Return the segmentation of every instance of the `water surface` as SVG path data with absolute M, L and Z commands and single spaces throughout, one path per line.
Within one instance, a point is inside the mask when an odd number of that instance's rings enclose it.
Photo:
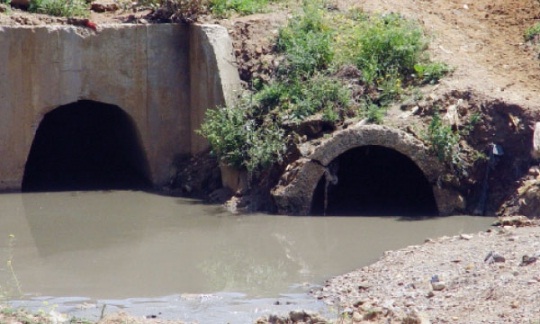
M 246 319 L 237 314 L 253 312 L 253 308 L 268 309 L 279 298 L 291 299 L 293 304 L 315 303 L 303 295 L 314 285 L 320 285 L 328 278 L 376 261 L 385 251 L 423 242 L 426 238 L 475 232 L 486 229 L 493 219 L 467 216 L 445 217 L 413 221 L 392 217 L 293 217 L 258 214 L 248 215 L 231 215 L 217 206 L 209 206 L 190 200 L 132 191 L 99 191 L 95 192 L 67 192 L 0 195 L 0 262 L 10 259 L 28 306 L 47 301 L 65 306 L 64 311 L 75 305 L 100 303 L 122 308 L 133 308 L 135 313 L 155 312 L 183 319 L 204 321 L 208 316 L 227 312 L 233 314 L 227 321 L 242 323 Z M 6 267 L 0 270 L 0 284 L 14 288 L 13 277 Z M 10 235 L 14 235 L 13 248 L 9 247 Z M 209 324 L 216 319 L 206 319 Z

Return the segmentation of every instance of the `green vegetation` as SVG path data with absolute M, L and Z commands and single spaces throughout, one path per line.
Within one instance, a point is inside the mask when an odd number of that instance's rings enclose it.
M 0 266 L 0 301 L 5 302 L 14 297 L 18 297 L 22 296 L 22 291 L 20 283 L 13 267 L 13 253 L 15 241 L 15 235 L 9 235 L 7 248 L 5 251 L 5 256 L 1 258 L 4 262 L 4 266 Z
M 450 125 L 443 123 L 438 111 L 436 111 L 428 128 L 426 136 L 427 143 L 430 143 L 440 161 L 448 161 L 452 163 L 457 163 L 457 160 L 459 152 L 459 146 L 460 134 L 454 131 Z
M 247 15 L 255 13 L 264 11 L 267 7 L 269 3 L 279 1 L 277 0 L 209 0 L 209 8 L 212 13 L 213 14 L 220 17 L 229 16 L 233 12 L 243 15 Z
M 85 17 L 89 15 L 88 6 L 85 0 L 31 0 L 30 2 L 29 11 L 33 12 L 46 14 L 55 16 L 70 17 Z
M 432 148 L 440 161 L 449 163 L 459 171 L 461 171 L 463 167 L 462 149 L 459 143 L 462 137 L 469 135 L 472 131 L 474 127 L 480 120 L 480 114 L 476 113 L 472 114 L 468 122 L 459 128 L 454 128 L 450 125 L 442 121 L 439 111 L 436 110 L 427 131 L 424 135 L 424 141 L 432 146 Z M 487 157 L 481 152 L 473 150 L 470 157 L 472 161 L 483 160 Z
M 435 83 L 451 70 L 445 64 L 431 62 L 426 52 L 427 41 L 420 27 L 415 23 L 396 14 L 369 16 L 360 11 L 352 11 L 345 14 L 328 12 L 320 1 L 305 1 L 301 12 L 289 21 L 288 25 L 280 29 L 276 42 L 276 54 L 282 56 L 281 63 L 275 70 L 272 80 L 267 83 L 260 79 L 252 80 L 256 90 L 235 106 L 208 111 L 206 119 L 199 132 L 209 140 L 214 153 L 225 163 L 237 168 L 245 168 L 251 173 L 259 171 L 284 160 L 289 140 L 298 138 L 293 132 L 294 127 L 309 118 L 318 118 L 338 125 L 348 118 L 361 117 L 372 123 L 382 123 L 389 105 L 422 84 Z M 450 155 L 449 148 L 454 146 L 455 140 L 437 117 L 429 132 L 430 140 L 443 157 Z M 352 92 L 354 86 L 358 91 Z
M 524 37 L 525 41 L 531 41 L 531 42 L 535 41 L 535 40 L 540 33 L 540 23 L 536 23 L 536 24 L 528 28 L 524 33 Z
M 215 154 L 220 157 L 223 162 L 238 169 L 244 168 L 253 173 L 257 171 L 268 167 L 276 161 L 280 161 L 286 148 L 284 142 L 284 131 L 272 123 L 265 125 L 257 125 L 257 117 L 253 115 L 254 111 L 247 98 L 244 98 L 239 106 L 231 107 L 226 107 L 207 111 L 205 123 L 201 127 L 200 133 L 206 137 L 212 147 Z

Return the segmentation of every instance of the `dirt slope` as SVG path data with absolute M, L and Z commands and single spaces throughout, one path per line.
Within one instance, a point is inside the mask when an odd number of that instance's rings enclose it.
M 540 76 L 540 65 L 533 48 L 524 43 L 523 32 L 540 19 L 540 3 L 535 0 L 479 0 L 475 1 L 455 0 L 402 0 L 398 1 L 382 0 L 338 0 L 340 8 L 358 7 L 366 11 L 382 13 L 389 12 L 398 12 L 406 17 L 418 20 L 432 37 L 431 50 L 434 59 L 446 62 L 456 69 L 452 77 L 444 80 L 441 85 L 446 88 L 459 89 L 473 88 L 483 93 L 513 101 L 514 103 L 537 107 L 538 83 Z

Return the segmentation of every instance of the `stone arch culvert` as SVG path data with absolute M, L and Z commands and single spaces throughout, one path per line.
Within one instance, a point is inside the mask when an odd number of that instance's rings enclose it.
M 422 142 L 406 132 L 386 126 L 359 124 L 333 134 L 331 138 L 322 140 L 320 145 L 301 149 L 304 156 L 288 166 L 286 171 L 272 192 L 279 213 L 295 215 L 320 214 L 337 215 L 370 215 L 427 216 L 446 215 L 463 209 L 463 202 L 458 192 L 440 187 L 439 176 L 445 172 L 445 167 L 428 149 Z

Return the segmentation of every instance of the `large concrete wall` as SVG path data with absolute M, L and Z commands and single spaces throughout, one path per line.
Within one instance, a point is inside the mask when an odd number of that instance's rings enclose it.
M 99 32 L 71 26 L 25 27 L 0 27 L 0 121 L 0 190 L 20 190 L 25 165 L 35 133 L 44 115 L 59 106 L 85 99 L 119 106 L 131 117 L 138 130 L 141 143 L 150 166 L 151 180 L 156 186 L 162 185 L 169 179 L 173 162 L 178 157 L 200 152 L 207 147 L 206 143 L 193 132 L 198 128 L 206 109 L 225 104 L 229 100 L 233 100 L 233 90 L 239 89 L 240 82 L 233 64 L 232 46 L 225 29 L 217 26 L 203 25 L 188 26 L 172 24 L 146 25 L 123 25 L 103 25 Z

